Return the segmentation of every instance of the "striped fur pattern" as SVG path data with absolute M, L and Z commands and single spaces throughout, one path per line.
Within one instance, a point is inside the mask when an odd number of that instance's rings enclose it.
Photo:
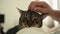
M 21 15 L 21 17 L 19 19 L 19 25 L 21 28 L 30 27 L 38 27 L 38 28 L 42 27 L 42 21 L 44 17 L 42 16 L 45 14 L 41 15 L 38 13 L 34 11 L 29 11 L 31 10 L 25 11 L 21 10 L 18 8 L 17 8 L 19 11 Z

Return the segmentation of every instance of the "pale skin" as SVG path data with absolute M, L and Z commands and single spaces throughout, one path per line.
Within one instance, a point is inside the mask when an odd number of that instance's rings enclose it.
M 35 11 L 43 13 L 49 13 L 49 17 L 50 16 L 54 19 L 60 22 L 60 11 L 58 10 L 54 10 L 45 2 L 40 2 L 32 1 L 29 6 L 28 9 L 32 11 Z

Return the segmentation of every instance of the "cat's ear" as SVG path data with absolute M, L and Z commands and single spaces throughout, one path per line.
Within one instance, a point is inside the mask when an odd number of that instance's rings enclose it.
M 22 14 L 24 11 L 18 8 L 17 9 L 19 12 L 20 13 Z

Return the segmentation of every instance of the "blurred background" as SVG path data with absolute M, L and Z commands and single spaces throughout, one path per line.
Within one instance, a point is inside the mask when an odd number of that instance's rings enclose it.
M 4 26 L 3 24 L 4 27 L 5 25 L 4 29 L 5 27 L 4 31 L 7 31 L 9 28 L 14 27 L 14 26 L 19 24 L 18 20 L 19 21 L 20 14 L 16 8 L 17 7 L 23 10 L 27 10 L 29 5 L 31 2 L 32 1 L 36 1 L 34 0 L 0 0 L 0 14 L 4 14 L 5 16 Z M 44 1 L 48 3 L 51 7 L 52 8 L 55 10 L 60 10 L 60 0 L 38 0 L 40 1 Z

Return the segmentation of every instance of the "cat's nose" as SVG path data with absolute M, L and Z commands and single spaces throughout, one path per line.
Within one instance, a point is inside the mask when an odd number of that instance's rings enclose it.
M 29 27 L 33 26 L 31 25 L 30 23 Z
M 30 25 L 29 27 L 31 27 Z

